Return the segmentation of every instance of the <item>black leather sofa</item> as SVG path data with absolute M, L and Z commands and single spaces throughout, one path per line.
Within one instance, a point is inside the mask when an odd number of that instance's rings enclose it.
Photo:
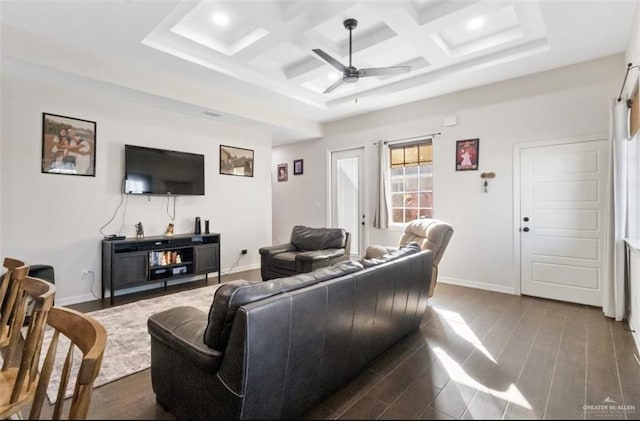
M 294 275 L 300 273 L 308 273 L 320 268 L 332 265 L 350 258 L 350 233 L 341 228 L 317 228 L 297 225 L 292 228 L 290 242 L 276 245 L 263 247 L 258 250 L 261 256 L 261 271 L 262 279 L 266 280 Z
M 232 281 L 225 283 L 217 290 L 209 314 L 191 307 L 177 307 L 152 315 L 148 320 L 148 330 L 151 336 L 151 368 L 152 384 L 158 404 L 180 419 L 264 419 L 295 418 L 351 379 L 382 352 L 419 327 L 426 307 L 432 268 L 433 254 L 413 243 L 377 259 L 344 262 L 309 273 L 264 282 Z

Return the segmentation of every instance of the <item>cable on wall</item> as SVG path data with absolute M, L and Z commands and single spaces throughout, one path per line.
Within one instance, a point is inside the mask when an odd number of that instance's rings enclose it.
M 173 222 L 174 220 L 175 222 L 176 210 L 176 202 L 177 196 L 174 195 L 173 198 L 173 213 L 172 215 L 169 211 L 169 205 L 171 197 L 172 196 L 167 196 L 167 201 L 166 210 L 167 214 Z
M 119 209 L 122 205 L 125 199 L 124 188 L 125 183 L 125 179 L 123 178 L 121 186 L 121 199 L 112 216 L 99 230 L 100 232 L 103 236 L 107 236 L 108 235 L 104 233 L 103 229 L 111 223 L 115 218 Z M 123 222 L 119 230 L 118 231 L 118 235 L 121 231 L 124 223 L 124 212 L 123 214 Z M 125 207 L 125 214 L 126 212 L 126 205 Z

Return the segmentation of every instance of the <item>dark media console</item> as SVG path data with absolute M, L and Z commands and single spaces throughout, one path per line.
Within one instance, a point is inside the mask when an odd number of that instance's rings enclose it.
M 220 273 L 220 233 L 204 234 L 147 237 L 142 239 L 103 239 L 102 244 L 102 299 L 105 299 L 105 288 L 109 287 L 111 305 L 116 290 L 155 283 L 163 282 L 165 291 L 169 280 L 205 274 L 205 280 L 210 272 L 218 272 L 218 284 L 221 280 Z

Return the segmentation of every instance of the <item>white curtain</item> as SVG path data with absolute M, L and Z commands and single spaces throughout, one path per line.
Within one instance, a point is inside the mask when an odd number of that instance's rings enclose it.
M 373 224 L 374 228 L 383 229 L 387 229 L 389 225 L 389 201 L 387 187 L 387 183 L 389 168 L 388 160 L 389 152 L 388 146 L 381 140 L 377 141 L 378 165 L 378 171 L 376 195 L 376 205 Z
M 604 287 L 603 311 L 605 316 L 613 318 L 619 321 L 626 318 L 625 265 L 625 259 L 626 249 L 624 239 L 628 234 L 627 201 L 627 157 L 628 109 L 626 101 L 613 101 L 610 123 L 610 132 L 612 148 L 612 166 L 613 210 L 610 227 L 612 235 L 613 265 L 613 271 Z

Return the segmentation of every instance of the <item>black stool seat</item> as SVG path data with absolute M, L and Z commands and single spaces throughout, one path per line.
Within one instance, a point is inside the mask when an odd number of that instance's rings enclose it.
M 43 264 L 37 264 L 33 265 L 30 265 L 30 270 L 29 268 L 28 276 L 39 278 L 49 282 L 55 285 L 55 280 L 54 269 L 52 266 Z
M 37 264 L 35 265 L 31 265 L 29 270 L 28 275 L 29 276 L 40 278 L 52 283 L 55 284 L 55 279 L 53 266 L 41 264 Z

